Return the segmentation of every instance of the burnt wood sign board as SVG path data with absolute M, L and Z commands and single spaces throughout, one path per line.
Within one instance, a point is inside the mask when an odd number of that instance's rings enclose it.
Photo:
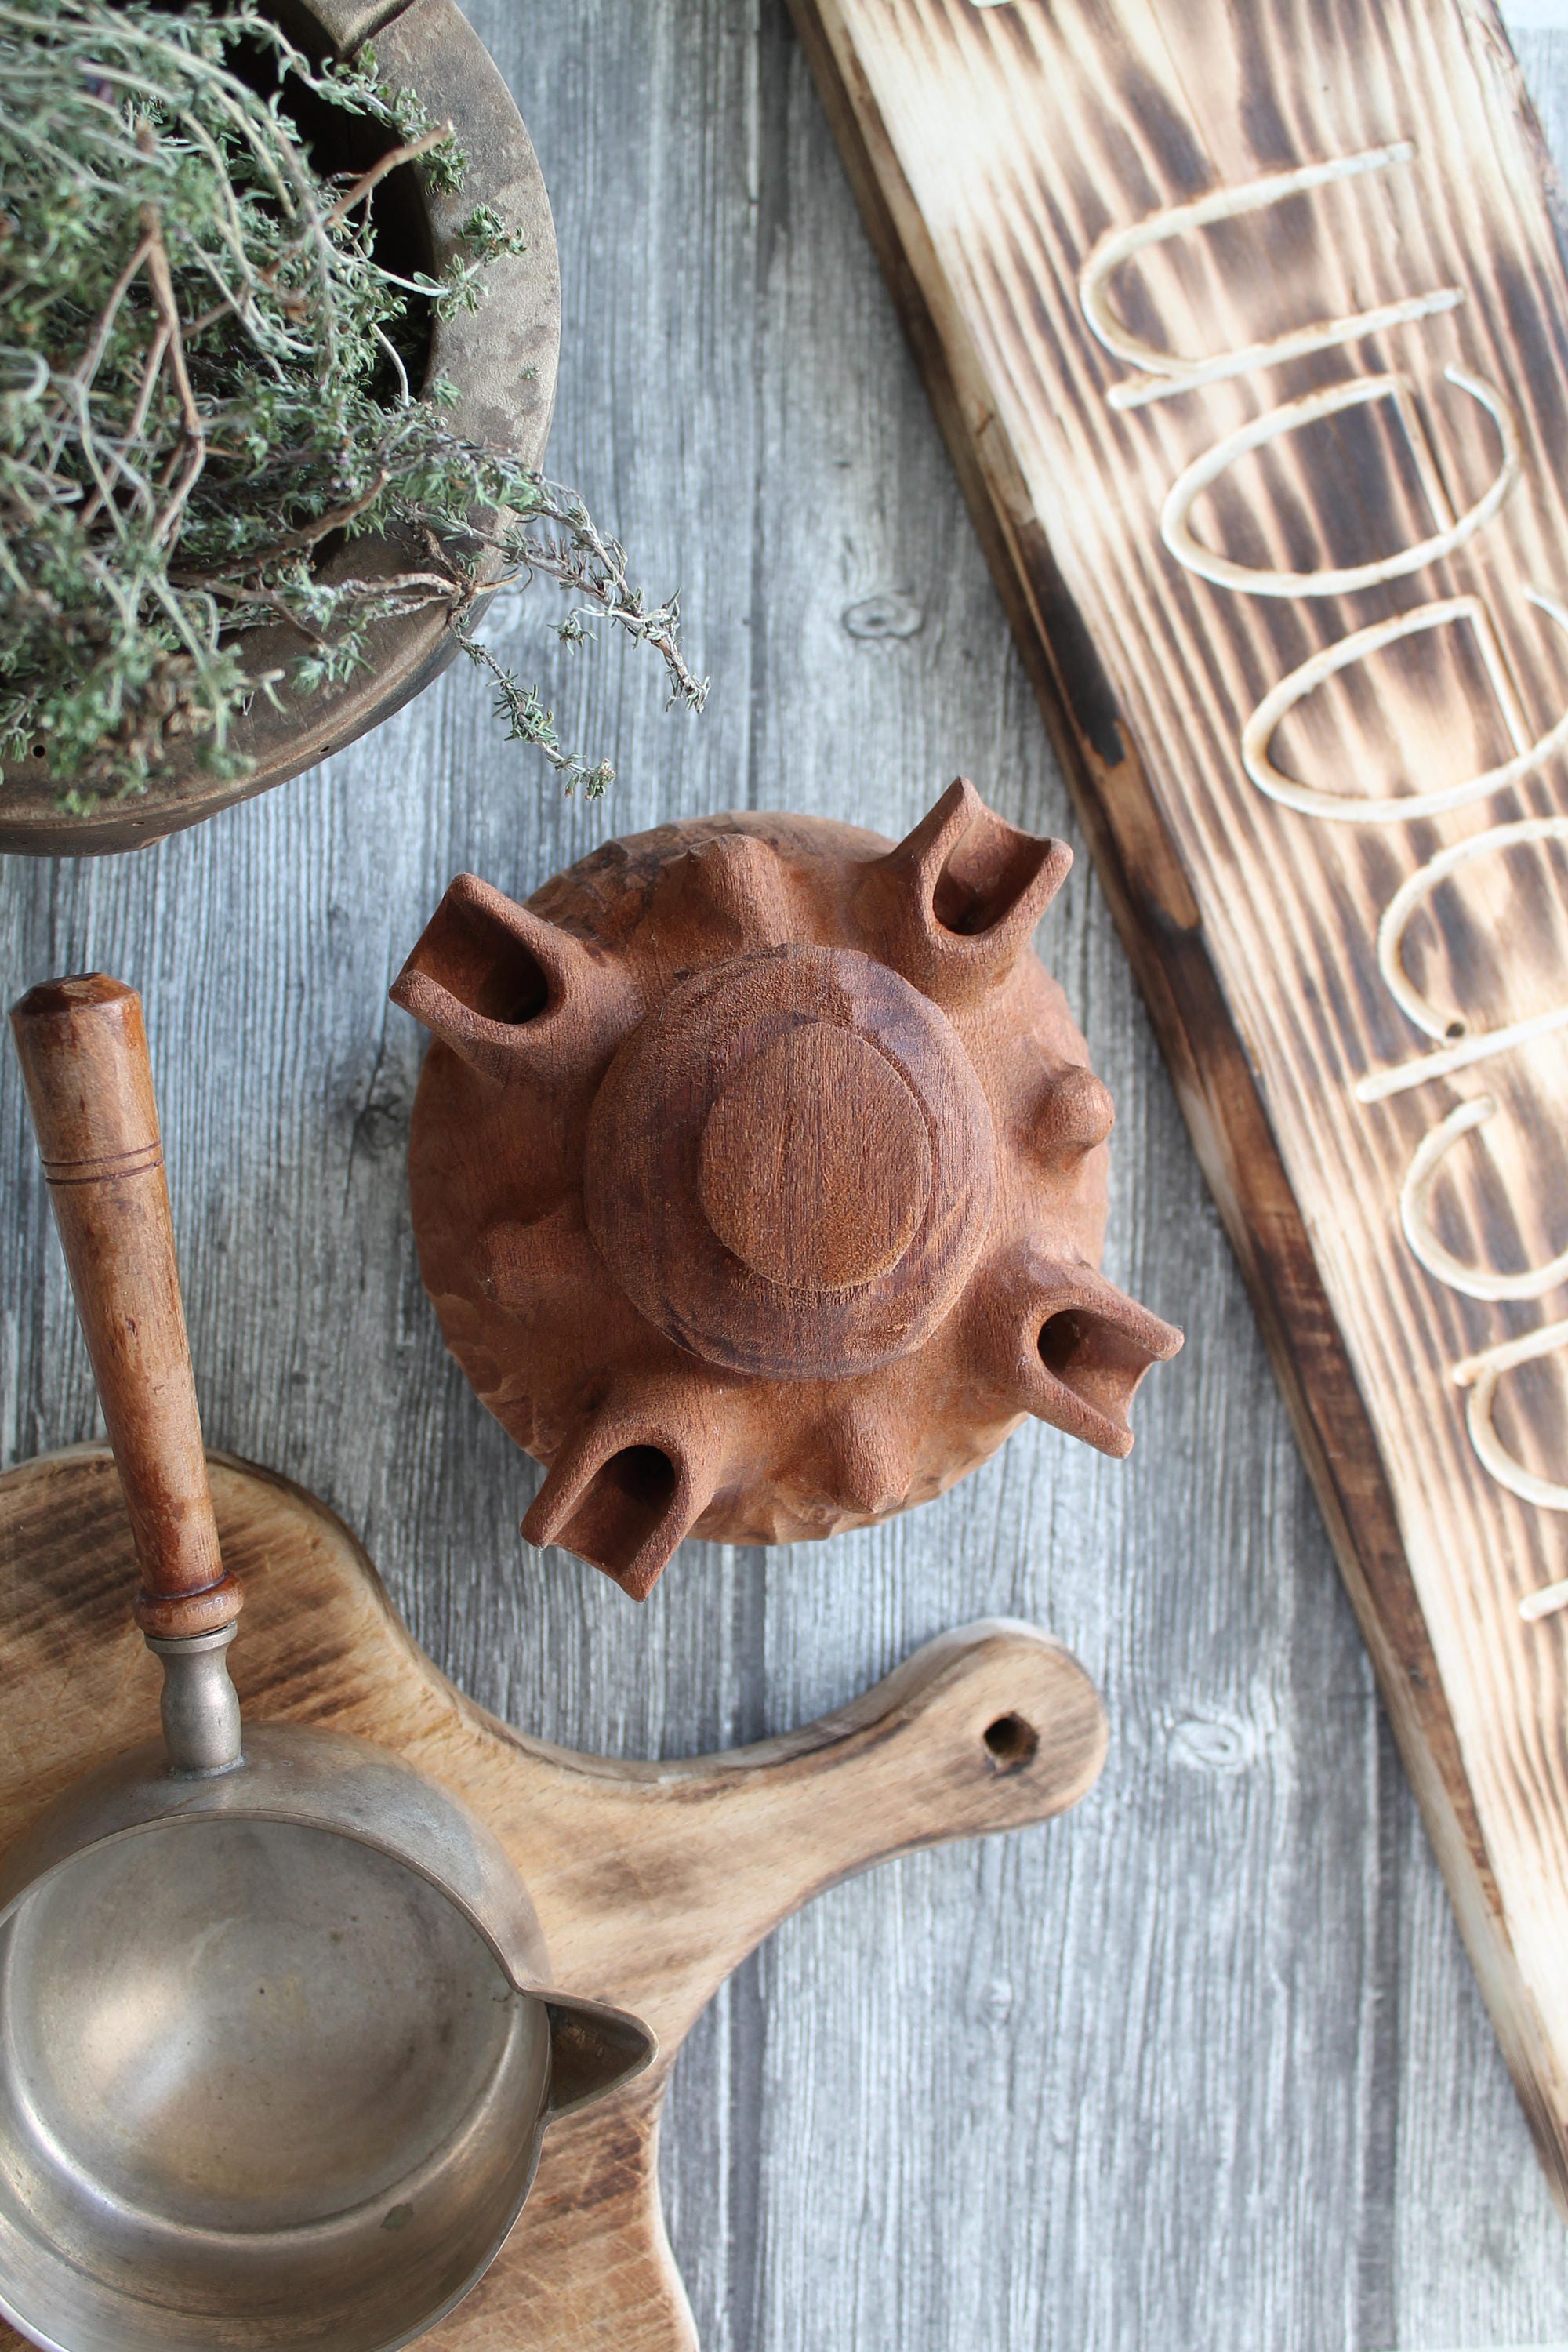
M 207 1456 L 223 1561 L 247 1594 L 232 1664 L 246 1717 L 346 1731 L 390 1749 L 467 1805 L 501 1841 L 535 1904 L 555 1980 L 632 2008 L 658 2036 L 654 2065 L 622 2091 L 550 2126 L 529 2202 L 492 2268 L 419 2343 L 439 2352 L 699 2352 L 697 2333 L 665 2232 L 657 2168 L 659 2117 L 673 2061 L 687 2032 L 734 1967 L 780 1920 L 826 1887 L 891 1853 L 1044 1821 L 1079 1801 L 1094 1782 L 1105 1754 L 1106 1723 L 1093 1686 L 1072 1655 L 1031 1625 L 987 1619 L 930 1641 L 874 1689 L 800 1730 L 721 1755 L 654 1764 L 577 1753 L 512 1732 L 463 1698 L 409 1638 L 355 1538 L 317 1499 L 279 1476 L 224 1455 Z M 79 1777 L 147 1738 L 157 1719 L 157 1675 L 126 1605 L 138 1573 L 130 1524 L 111 1454 L 85 1445 L 35 1460 L 0 1477 L 0 1848 L 8 1845 Z M 25 2340 L 0 2320 L 0 2352 L 18 2352 Z
M 1474 0 L 794 0 L 798 24 L 1060 750 L 1092 849 L 1271 1344 L 1430 1833 L 1560 2204 L 1568 2199 L 1568 300 L 1544 152 L 1497 16 Z

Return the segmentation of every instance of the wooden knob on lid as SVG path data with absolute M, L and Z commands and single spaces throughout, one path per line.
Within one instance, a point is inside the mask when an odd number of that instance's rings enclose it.
M 793 943 L 692 976 L 635 1030 L 610 1066 L 588 1117 L 584 1209 L 596 1246 L 642 1314 L 681 1346 L 711 1364 L 795 1381 L 844 1377 L 910 1353 L 950 1309 L 985 1240 L 996 1174 L 991 1115 L 972 1064 L 942 1013 L 889 968 L 858 951 Z
M 699 1183 L 703 1211 L 716 1235 L 742 1265 L 772 1282 L 797 1291 L 829 1291 L 863 1283 L 889 1272 L 901 1260 L 918 1228 L 931 1190 L 932 1153 L 921 1106 L 890 1062 L 857 1031 L 812 1021 L 792 1029 L 745 1066 L 715 1102 L 703 1131 Z

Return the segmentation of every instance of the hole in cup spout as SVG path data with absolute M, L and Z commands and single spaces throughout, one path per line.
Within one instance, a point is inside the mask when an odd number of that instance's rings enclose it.
M 407 970 L 434 982 L 468 1012 L 485 1021 L 518 1027 L 537 1017 L 548 1004 L 551 982 L 537 954 L 489 899 L 497 894 L 465 892 L 454 885 L 410 957 Z
M 613 1576 L 623 1575 L 669 1512 L 679 1479 L 677 1465 L 668 1454 L 653 1444 L 635 1443 L 610 1455 L 591 1479 L 573 1513 L 553 1539 Z
M 932 913 L 943 930 L 961 937 L 975 937 L 994 930 L 1020 903 L 1054 856 L 1056 844 L 1023 834 L 981 805 L 941 867 L 932 888 Z

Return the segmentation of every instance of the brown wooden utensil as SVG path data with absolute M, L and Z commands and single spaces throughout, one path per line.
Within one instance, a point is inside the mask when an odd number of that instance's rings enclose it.
M 498 2252 L 530 2189 L 547 2117 L 576 2108 L 647 2066 L 655 2040 L 636 2018 L 549 1990 L 539 1922 L 500 1843 L 449 1792 L 386 1749 L 331 1729 L 242 1725 L 225 1656 L 241 1599 L 218 1542 L 190 1366 L 140 1002 L 121 983 L 94 974 L 35 988 L 11 1014 L 48 1181 L 108 1423 L 142 1577 L 134 1614 L 164 1667 L 163 1742 L 121 1755 L 65 1791 L 8 1853 L 0 1870 L 0 2309 L 37 2343 L 62 2352 L 201 2352 L 215 2345 L 384 2352 L 426 2329 L 465 2294 Z

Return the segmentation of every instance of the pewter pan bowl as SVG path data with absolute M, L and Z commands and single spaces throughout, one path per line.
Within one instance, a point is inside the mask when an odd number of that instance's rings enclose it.
M 240 1765 L 205 1780 L 172 1774 L 163 1744 L 138 1750 L 68 1790 L 0 1869 L 0 2311 L 38 2344 L 67 2352 L 202 2352 L 216 2347 L 389 2352 L 437 2322 L 486 2268 L 515 2220 L 533 2177 L 545 2120 L 639 2071 L 652 2041 L 636 2019 L 543 1988 L 542 1939 L 531 1904 L 499 1843 L 453 1800 L 386 1752 L 335 1732 L 249 1726 Z

